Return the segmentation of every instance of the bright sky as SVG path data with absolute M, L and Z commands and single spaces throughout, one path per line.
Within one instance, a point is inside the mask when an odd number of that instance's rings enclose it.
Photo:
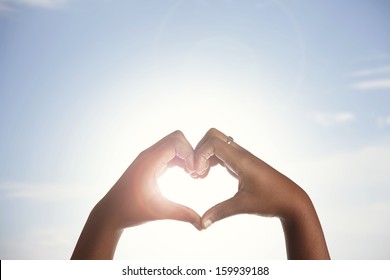
M 173 130 L 181 129 L 194 147 L 209 127 L 216 127 L 232 137 L 240 144 L 300 184 L 311 196 L 320 217 L 332 257 L 336 259 L 390 259 L 390 2 L 385 0 L 312 1 L 308 0 L 189 1 L 21 0 L 0 0 L 0 259 L 68 259 L 91 209 L 110 188 L 139 153 Z M 282 227 L 277 219 L 240 215 L 215 224 L 206 231 L 198 232 L 190 225 L 172 221 L 155 222 L 126 230 L 118 247 L 116 259 L 286 259 Z M 162 191 L 169 197 L 192 207 L 202 215 L 209 207 L 235 193 L 237 181 L 221 168 L 214 168 L 207 179 L 194 181 L 177 169 L 168 170 L 160 179 Z

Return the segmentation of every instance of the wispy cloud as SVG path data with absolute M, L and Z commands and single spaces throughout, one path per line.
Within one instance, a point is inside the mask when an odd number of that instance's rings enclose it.
M 0 259 L 30 260 L 63 259 L 68 259 L 70 256 L 76 240 L 80 227 L 79 222 L 74 221 L 74 224 L 68 224 L 68 222 L 60 219 L 55 223 L 43 223 L 39 219 L 39 215 L 34 214 L 29 218 L 36 221 L 31 226 L 26 228 L 18 234 L 14 234 L 7 232 L 0 240 Z M 13 214 L 13 220 L 18 220 L 17 214 Z M 52 212 L 57 212 L 57 209 L 51 209 Z
M 364 77 L 376 75 L 385 74 L 390 73 L 390 65 L 387 65 L 385 66 L 373 68 L 364 69 L 352 72 L 347 75 L 347 76 L 352 77 Z
M 53 184 L 47 183 L 40 183 L 18 182 L 0 182 L 0 197 L 7 199 L 15 199 L 42 200 L 65 199 L 74 198 L 84 194 L 85 187 L 79 186 L 75 184 L 74 185 L 62 183 L 57 183 Z
M 29 5 L 42 7 L 53 8 L 58 7 L 63 5 L 68 1 L 64 0 L 13 0 L 15 1 L 23 4 L 27 4 Z
M 390 78 L 387 78 L 383 79 L 378 79 L 368 80 L 360 82 L 358 82 L 352 85 L 353 88 L 357 90 L 371 90 L 386 89 L 390 89 Z
M 348 112 L 328 113 L 319 112 L 315 112 L 312 116 L 314 120 L 318 123 L 323 126 L 329 126 L 338 124 L 342 124 L 349 123 L 355 121 L 356 117 L 354 113 Z
M 351 72 L 347 74 L 348 77 L 358 79 L 353 82 L 351 87 L 356 90 L 373 90 L 390 89 L 390 65 L 385 65 L 379 67 L 362 69 L 357 71 Z
M 26 5 L 39 7 L 44 8 L 58 8 L 63 6 L 69 1 L 67 0 L 4 0 L 2 1 L 0 0 L 0 11 L 5 11 L 10 10 L 16 5 Z
M 6 11 L 9 10 L 9 7 L 6 6 L 5 1 L 0 0 L 0 12 Z
M 378 117 L 377 120 L 377 124 L 382 127 L 386 127 L 386 126 L 390 127 L 390 116 L 386 116 L 388 117 Z

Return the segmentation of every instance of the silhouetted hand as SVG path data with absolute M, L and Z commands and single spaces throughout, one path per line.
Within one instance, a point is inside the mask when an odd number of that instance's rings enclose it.
M 235 196 L 212 207 L 203 216 L 201 220 L 205 229 L 213 223 L 233 215 L 247 213 L 280 218 L 284 229 L 287 247 L 288 258 L 301 259 L 328 259 L 329 255 L 322 229 L 314 208 L 308 195 L 296 184 L 288 178 L 234 142 L 228 144 L 226 135 L 215 129 L 210 129 L 196 147 L 195 152 L 195 170 L 199 177 L 207 173 L 210 167 L 216 159 L 232 174 L 238 179 L 238 190 Z
M 194 169 L 193 148 L 181 132 L 176 131 L 162 139 L 139 155 L 110 190 L 96 206 L 92 211 L 85 226 L 71 258 L 96 259 L 109 259 L 113 257 L 117 243 L 124 228 L 138 225 L 149 221 L 167 219 L 179 220 L 190 223 L 200 230 L 201 226 L 200 216 L 190 208 L 173 202 L 164 197 L 161 193 L 156 180 L 170 165 L 178 165 L 191 174 Z

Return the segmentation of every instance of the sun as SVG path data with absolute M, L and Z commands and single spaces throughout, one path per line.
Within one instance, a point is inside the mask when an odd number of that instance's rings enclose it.
M 159 187 L 163 195 L 174 202 L 182 204 L 191 208 L 201 216 L 210 208 L 216 204 L 221 202 L 233 196 L 237 191 L 237 187 L 238 183 L 237 179 L 232 176 L 222 166 L 215 166 L 210 171 L 207 177 L 200 179 L 195 179 L 178 167 L 173 167 L 167 170 L 158 180 Z

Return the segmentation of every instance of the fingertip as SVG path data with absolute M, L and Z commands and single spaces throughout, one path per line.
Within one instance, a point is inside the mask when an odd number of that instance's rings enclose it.
M 205 168 L 197 168 L 195 171 L 198 177 L 201 177 L 208 173 L 208 169 L 210 168 L 206 167 L 203 167 Z
M 202 225 L 200 221 L 196 221 L 198 222 L 193 222 L 192 225 L 199 231 L 203 230 L 203 229 Z
M 177 220 L 183 221 L 192 224 L 195 228 L 199 230 L 199 231 L 203 229 L 200 215 L 192 209 L 188 207 L 178 204 L 176 204 L 176 213 L 170 218 Z
M 189 160 L 191 161 L 186 161 L 186 170 L 190 175 L 196 172 L 194 165 L 194 164 L 193 160 Z
M 204 178 L 208 176 L 210 170 L 209 168 L 205 170 L 200 173 L 197 173 L 197 178 L 203 179 Z
M 209 161 L 207 156 L 203 154 L 200 154 L 195 156 L 195 162 L 194 167 L 195 171 L 197 174 L 201 174 L 205 172 L 209 167 Z
M 216 217 L 215 216 L 215 206 L 205 212 L 201 218 L 201 220 L 202 228 L 205 229 L 209 228 L 213 223 L 217 221 Z
M 190 222 L 194 227 L 200 231 L 203 229 L 201 218 L 194 210 L 191 218 L 187 221 Z
M 203 222 L 203 228 L 205 229 L 209 228 L 212 224 L 213 223 L 211 219 L 209 218 L 208 218 L 204 221 Z
M 191 173 L 190 172 L 190 176 L 194 179 L 195 179 L 199 178 L 198 174 L 195 172 Z

